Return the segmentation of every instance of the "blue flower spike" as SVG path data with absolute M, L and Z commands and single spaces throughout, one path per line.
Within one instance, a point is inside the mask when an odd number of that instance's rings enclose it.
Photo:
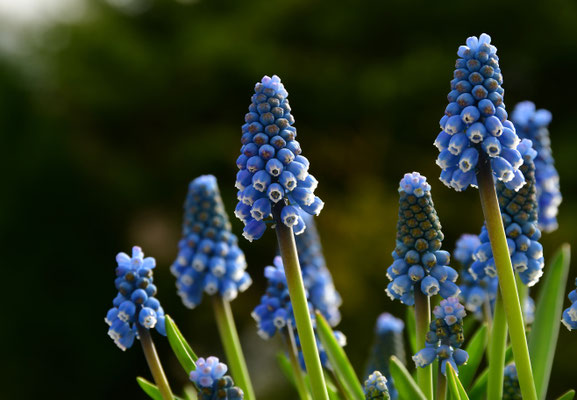
M 479 161 L 484 157 L 490 160 L 495 178 L 504 183 L 512 190 L 518 190 L 526 183 L 519 167 L 520 156 L 517 151 L 519 140 L 513 124 L 508 118 L 503 100 L 504 90 L 501 86 L 503 79 L 499 66 L 496 46 L 492 45 L 490 36 L 482 33 L 479 38 L 473 36 L 468 38 L 465 45 L 459 47 L 454 78 L 451 82 L 451 92 L 447 95 L 449 103 L 440 122 L 441 131 L 434 142 L 440 153 L 436 162 L 442 169 L 440 180 L 446 185 L 458 191 L 466 190 L 470 186 L 477 186 L 476 175 Z
M 513 362 L 505 366 L 504 372 L 503 389 L 503 400 L 522 400 L 521 392 L 517 372 L 516 367 L 514 362 Z
M 545 232 L 551 232 L 557 229 L 558 225 L 556 217 L 558 213 L 558 208 L 562 201 L 559 182 L 559 176 L 554 164 L 548 127 L 551 121 L 552 117 L 551 113 L 547 110 L 543 109 L 536 109 L 535 104 L 529 101 L 524 101 L 516 105 L 512 114 L 512 120 L 520 137 L 528 139 L 533 142 L 533 146 L 537 153 L 535 160 L 535 175 L 539 208 L 539 228 Z
M 561 322 L 566 326 L 568 330 L 577 330 L 577 289 L 575 289 L 570 292 L 568 296 L 573 305 L 564 310 Z M 575 285 L 577 285 L 577 278 L 575 281 Z
M 243 236 L 250 241 L 257 240 L 264 234 L 267 224 L 273 224 L 272 211 L 273 207 L 279 207 L 283 223 L 289 227 L 293 227 L 296 234 L 302 233 L 307 228 L 300 214 L 318 215 L 325 204 L 314 193 L 318 182 L 308 171 L 310 162 L 301 155 L 302 151 L 296 138 L 297 133 L 288 99 L 288 94 L 278 76 L 271 77 L 265 76 L 255 86 L 255 93 L 252 97 L 248 112 L 245 116 L 245 123 L 242 127 L 241 154 L 237 160 L 238 173 L 235 185 L 238 190 L 239 201 L 235 214 L 245 225 Z
M 215 177 L 211 175 L 204 175 L 195 179 L 190 183 L 187 197 L 184 206 L 183 236 L 180 242 L 178 255 L 171 267 L 171 271 L 176 278 L 176 285 L 180 296 L 185 306 L 192 309 L 200 304 L 204 294 L 221 296 L 228 301 L 234 300 L 239 292 L 243 292 L 251 285 L 252 281 L 246 270 L 247 265 L 244 254 L 238 246 L 238 240 L 231 230 L 231 225 L 224 207 Z
M 378 371 L 374 371 L 367 379 L 364 384 L 365 398 L 367 400 L 389 400 L 390 397 L 387 384 L 388 382 L 387 378 Z
M 425 177 L 416 172 L 405 174 L 399 185 L 399 216 L 397 227 L 396 247 L 392 254 L 394 259 L 393 263 L 387 270 L 387 276 L 391 281 L 385 290 L 391 299 L 398 299 L 403 303 L 410 306 L 414 304 L 414 290 L 420 290 L 429 297 L 439 293 L 444 298 L 458 295 L 459 289 L 455 282 L 458 276 L 457 272 L 449 266 L 450 256 L 448 252 L 441 250 L 442 241 L 444 237 L 441 231 L 441 226 L 431 197 L 430 186 L 427 182 Z
M 211 356 L 205 359 L 201 357 L 196 362 L 196 369 L 190 373 L 190 380 L 198 387 L 199 400 L 240 400 L 244 398 L 243 391 L 238 387 L 234 386 L 234 382 L 230 376 L 226 375 L 228 368 L 224 363 L 219 362 L 219 359 Z
M 458 373 L 457 366 L 465 364 L 468 359 L 468 355 L 466 351 L 460 348 L 464 343 L 463 328 L 463 319 L 466 314 L 464 306 L 460 304 L 456 297 L 451 297 L 441 301 L 439 305 L 435 307 L 433 312 L 435 319 L 431 322 L 429 331 L 426 338 L 425 348 L 421 350 L 413 356 L 413 360 L 417 366 L 422 368 L 430 365 L 437 357 L 441 363 L 441 372 L 446 376 L 446 364 L 450 363 L 455 371 Z
M 135 338 L 138 338 L 138 325 L 150 330 L 154 328 L 161 334 L 166 336 L 164 311 L 159 302 L 155 297 L 157 290 L 153 282 L 153 270 L 157 264 L 153 257 L 145 257 L 141 247 L 134 246 L 132 250 L 132 256 L 122 252 L 116 256 L 117 263 L 115 285 L 119 293 L 113 301 L 113 306 L 107 313 L 105 321 L 109 326 L 108 334 L 119 348 L 124 351 L 132 346 Z

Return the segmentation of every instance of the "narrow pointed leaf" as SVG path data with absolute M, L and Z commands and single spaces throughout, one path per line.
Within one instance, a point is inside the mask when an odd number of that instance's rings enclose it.
M 392 356 L 390 360 L 390 372 L 398 391 L 400 400 L 426 400 L 426 398 L 406 368 L 396 356 Z
M 294 386 L 295 384 L 294 376 L 290 361 L 286 355 L 282 352 L 278 352 L 276 357 L 278 366 L 287 380 Z
M 462 400 L 469 400 L 467 393 L 464 388 L 459 376 L 449 363 L 447 363 L 447 375 L 450 381 L 449 383 L 450 387 L 454 387 L 450 390 L 456 389 L 456 395 Z
M 329 397 L 330 400 L 341 400 L 337 386 L 336 386 L 331 377 L 331 376 L 326 373 L 325 374 L 325 381 L 327 386 L 327 390 Z
M 456 374 L 450 363 L 447 363 L 446 366 L 447 389 L 448 390 L 449 398 L 455 400 L 462 400 L 456 381 L 457 379 Z
M 470 400 L 481 400 L 485 398 L 487 389 L 488 379 L 488 369 L 485 369 L 478 377 L 475 381 L 470 391 L 468 392 Z
M 575 390 L 571 389 L 556 399 L 559 400 L 573 400 L 575 396 Z
M 466 349 L 467 353 L 469 354 L 469 358 L 467 364 L 461 367 L 459 377 L 461 382 L 464 387 L 469 387 L 473 381 L 475 375 L 482 360 L 487 343 L 488 331 L 486 325 L 482 325 L 477 331 L 470 341 Z
M 196 365 L 195 362 L 198 358 L 184 338 L 176 325 L 170 316 L 166 315 L 165 319 L 167 336 L 171 347 L 181 365 L 187 374 L 196 369 Z
M 185 400 L 198 400 L 198 396 L 196 388 L 192 385 L 187 385 L 183 387 Z
M 410 346 L 413 355 L 418 352 L 416 341 L 415 314 L 413 307 L 407 307 L 406 317 L 405 319 L 406 323 L 406 327 L 405 331 L 407 332 Z
M 317 332 L 322 344 L 339 381 L 342 385 L 351 399 L 364 400 L 364 392 L 362 386 L 351 365 L 346 354 L 343 349 L 338 343 L 331 328 L 323 316 L 318 311 L 316 314 Z
M 560 326 L 560 322 L 565 294 L 565 289 L 569 271 L 570 257 L 570 244 L 563 244 L 545 270 L 545 279 L 540 289 L 535 312 L 535 318 L 528 342 L 536 388 L 540 399 L 544 399 L 546 394 L 552 367 Z
M 137 382 L 141 388 L 151 399 L 156 400 L 163 400 L 162 394 L 160 392 L 156 385 L 141 377 L 137 377 Z M 174 396 L 174 400 L 184 400 L 176 396 Z

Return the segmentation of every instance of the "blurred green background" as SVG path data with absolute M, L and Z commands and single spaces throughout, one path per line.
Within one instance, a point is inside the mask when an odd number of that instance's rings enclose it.
M 229 213 L 235 207 L 235 162 L 240 146 L 240 129 L 255 82 L 264 75 L 279 74 L 288 89 L 301 145 L 320 184 L 317 193 L 327 204 L 317 221 L 328 262 L 343 300 L 341 329 L 348 337 L 347 354 L 361 372 L 377 315 L 386 310 L 402 317 L 405 308 L 387 299 L 385 269 L 391 262 L 397 212 L 397 183 L 404 173 L 416 170 L 428 176 L 446 238 L 443 247 L 451 252 L 460 233 L 480 231 L 482 215 L 476 190 L 456 193 L 438 182 L 437 151 L 432 145 L 444 110 L 457 48 L 468 36 L 488 32 L 499 49 L 508 109 L 526 98 L 553 112 L 551 135 L 564 198 L 560 211 L 560 229 L 542 239 L 548 259 L 562 241 L 572 242 L 577 233 L 576 150 L 577 3 L 569 0 L 499 2 L 363 1 L 228 1 L 124 0 L 35 2 L 28 0 L 20 4 L 45 3 L 20 21 L 8 11 L 18 2 L 0 1 L 0 115 L 2 190 L 0 209 L 4 307 L 0 398 L 145 398 L 134 381 L 137 374 L 149 377 L 141 350 L 136 346 L 124 354 L 108 339 L 103 318 L 114 296 L 115 254 L 138 244 L 160 264 L 155 274 L 163 307 L 176 319 L 198 354 L 223 356 L 208 302 L 192 312 L 184 308 L 176 294 L 169 266 L 175 257 L 181 226 L 182 205 L 189 181 L 200 174 L 216 174 Z M 255 284 L 232 304 L 260 399 L 290 399 L 296 396 L 285 384 L 273 359 L 279 343 L 264 343 L 257 335 L 250 313 L 264 291 L 263 267 L 271 262 L 276 249 L 272 232 L 254 244 L 241 240 Z M 577 335 L 562 328 L 549 395 L 557 395 L 576 383 Z M 157 335 L 157 345 L 175 389 L 187 380 L 164 340 Z M 232 216 L 234 233 L 240 235 L 243 224 Z

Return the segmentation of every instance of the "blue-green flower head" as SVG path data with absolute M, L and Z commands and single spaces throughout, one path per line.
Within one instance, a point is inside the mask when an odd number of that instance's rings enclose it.
M 519 169 L 521 159 L 516 149 L 519 142 L 513 123 L 509 121 L 503 100 L 504 91 L 502 87 L 503 79 L 499 65 L 496 46 L 492 45 L 490 36 L 482 33 L 479 38 L 473 36 L 468 38 L 465 45 L 459 47 L 454 78 L 451 82 L 451 92 L 447 95 L 449 103 L 440 122 L 441 131 L 434 142 L 440 153 L 436 162 L 443 170 L 439 179 L 446 185 L 460 192 L 470 186 L 477 187 L 477 177 L 478 163 L 486 157 L 490 160 L 494 175 L 498 180 L 503 182 L 512 190 L 519 190 L 525 183 L 523 175 Z
M 245 223 L 243 236 L 250 241 L 258 239 L 263 235 L 267 224 L 273 222 L 272 213 L 274 208 L 280 209 L 282 222 L 287 226 L 293 228 L 296 234 L 303 232 L 306 227 L 301 216 L 301 212 L 317 216 L 325 204 L 314 193 L 318 182 L 308 171 L 310 162 L 303 156 L 299 143 L 296 139 L 297 134 L 290 106 L 287 98 L 288 94 L 278 76 L 271 77 L 265 76 L 255 86 L 255 94 L 251 97 L 252 102 L 245 117 L 245 123 L 242 127 L 241 154 L 237 160 L 238 172 L 236 182 L 239 202 L 234 214 Z
M 239 292 L 245 291 L 250 285 L 252 281 L 246 270 L 247 265 L 244 254 L 238 246 L 238 240 L 231 230 L 231 225 L 224 207 L 215 177 L 211 175 L 203 175 L 191 181 L 184 207 L 183 237 L 179 243 L 179 250 L 178 255 L 171 268 L 172 273 L 176 278 L 176 285 L 180 296 L 186 307 L 193 308 L 200 304 L 204 294 L 221 296 L 228 301 L 235 299 Z
M 364 384 L 365 400 L 389 400 L 390 398 L 387 384 L 388 382 L 387 378 L 378 371 L 374 371 L 367 379 Z
M 520 387 L 516 367 L 514 362 L 513 362 L 505 366 L 504 372 L 503 391 L 503 400 L 520 400 L 522 399 Z
M 575 289 L 570 292 L 568 296 L 570 301 L 573 302 L 571 306 L 564 310 L 563 315 L 561 322 L 570 330 L 577 330 L 577 289 Z M 574 283 L 577 285 L 577 278 Z
M 558 226 L 556 217 L 558 213 L 558 208 L 562 201 L 559 183 L 559 176 L 554 164 L 548 127 L 551 121 L 552 117 L 551 113 L 547 110 L 543 109 L 536 109 L 535 104 L 529 101 L 525 101 L 517 104 L 512 114 L 512 120 L 520 137 L 529 139 L 533 142 L 533 146 L 537 153 L 535 160 L 535 175 L 539 208 L 539 226 L 542 231 L 549 232 L 556 230 Z
M 159 333 L 166 336 L 164 311 L 155 297 L 157 290 L 153 282 L 153 270 L 157 264 L 153 257 L 145 257 L 140 247 L 134 246 L 132 250 L 132 257 L 122 252 L 117 255 L 116 259 L 117 263 L 115 285 L 118 293 L 113 302 L 113 306 L 108 312 L 104 321 L 110 326 L 108 333 L 118 347 L 124 351 L 132 346 L 135 338 L 138 338 L 138 325 L 147 329 L 155 328 Z
M 387 276 L 391 281 L 385 290 L 391 299 L 397 299 L 407 305 L 414 305 L 414 290 L 420 290 L 429 297 L 439 293 L 444 299 L 458 294 L 459 289 L 455 282 L 458 276 L 457 272 L 449 266 L 450 256 L 448 252 L 441 250 L 442 241 L 444 237 L 441 231 L 441 225 L 431 197 L 430 188 L 425 177 L 416 172 L 404 175 L 400 183 L 399 190 L 400 199 L 399 204 L 399 214 L 397 226 L 396 246 L 393 255 L 394 262 L 387 270 Z
M 195 370 L 191 371 L 190 375 L 190 379 L 197 387 L 200 400 L 240 400 L 244 398 L 244 392 L 239 388 L 234 386 L 234 382 L 230 376 L 226 375 L 228 368 L 224 363 L 219 362 L 219 358 L 211 356 L 205 359 L 201 357 L 195 362 L 196 366 Z

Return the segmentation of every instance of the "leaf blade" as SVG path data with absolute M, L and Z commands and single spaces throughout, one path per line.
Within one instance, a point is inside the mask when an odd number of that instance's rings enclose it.
M 406 368 L 397 357 L 393 356 L 390 359 L 390 372 L 401 399 L 414 400 L 426 400 L 426 398 Z
M 170 345 L 173 351 L 181 365 L 187 374 L 196 369 L 196 365 L 195 362 L 198 358 L 190 346 L 186 341 L 178 328 L 170 316 L 166 314 L 165 319 L 167 336 Z
M 483 356 L 488 340 L 488 331 L 486 323 L 476 332 L 470 341 L 466 349 L 466 350 L 469 355 L 468 363 L 460 369 L 460 381 L 464 387 L 469 387 L 473 381 L 475 375 L 482 360 Z

